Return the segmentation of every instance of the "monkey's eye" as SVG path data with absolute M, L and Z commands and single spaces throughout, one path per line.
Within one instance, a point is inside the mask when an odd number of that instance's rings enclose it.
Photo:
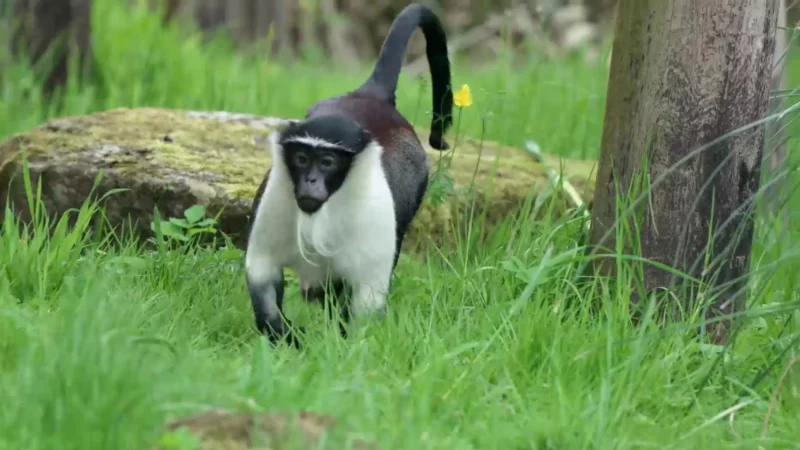
M 320 160 L 320 165 L 324 168 L 330 168 L 334 166 L 336 161 L 334 160 L 336 159 L 331 156 L 323 156 Z
M 300 166 L 304 166 L 308 165 L 309 161 L 309 160 L 308 156 L 304 153 L 296 153 L 294 157 L 295 163 L 296 165 Z

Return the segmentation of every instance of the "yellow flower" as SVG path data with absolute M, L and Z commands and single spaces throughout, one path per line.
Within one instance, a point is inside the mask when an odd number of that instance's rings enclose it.
M 463 84 L 459 90 L 454 93 L 454 102 L 455 106 L 460 107 L 469 107 L 472 103 L 472 98 L 469 86 L 467 84 Z

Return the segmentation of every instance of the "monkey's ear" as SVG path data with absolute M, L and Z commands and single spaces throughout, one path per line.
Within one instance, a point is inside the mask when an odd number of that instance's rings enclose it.
M 287 119 L 281 124 L 276 127 L 276 131 L 277 131 L 281 134 L 282 134 L 294 128 L 300 121 L 296 119 Z
M 369 131 L 362 127 L 360 127 L 361 134 L 361 138 L 362 138 L 365 145 L 374 140 L 373 136 Z

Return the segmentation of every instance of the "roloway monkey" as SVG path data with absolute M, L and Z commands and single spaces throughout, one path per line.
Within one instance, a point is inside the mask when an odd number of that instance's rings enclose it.
M 290 331 L 290 321 L 283 316 L 284 267 L 293 267 L 304 284 L 312 287 L 311 297 L 320 295 L 313 291 L 330 280 L 338 298 L 347 289 L 349 296 L 339 304 L 344 320 L 385 312 L 391 280 L 405 234 L 419 208 L 428 185 L 428 165 L 424 149 L 412 126 L 395 108 L 395 93 L 403 58 L 411 35 L 419 26 L 426 40 L 426 53 L 432 79 L 433 115 L 429 143 L 435 149 L 444 150 L 449 147 L 442 136 L 452 123 L 453 97 L 446 36 L 439 18 L 427 7 L 412 3 L 403 9 L 392 24 L 370 77 L 356 90 L 318 102 L 309 108 L 304 119 L 292 122 L 271 134 L 270 141 L 273 165 L 267 172 L 255 196 L 245 259 L 247 283 L 257 328 L 275 342 L 283 338 L 299 347 L 296 334 Z

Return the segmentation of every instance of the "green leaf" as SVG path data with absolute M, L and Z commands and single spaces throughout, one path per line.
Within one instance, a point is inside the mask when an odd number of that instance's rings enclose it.
M 175 225 L 168 221 L 162 221 L 160 225 L 162 234 L 183 241 L 189 241 L 188 237 L 183 233 L 183 229 Z
M 182 228 L 188 229 L 192 226 L 186 219 L 180 218 L 171 218 L 170 217 L 169 222 Z
M 207 218 L 195 224 L 195 226 L 206 227 L 216 224 L 216 220 L 213 218 Z
M 212 234 L 216 231 L 212 228 L 192 228 L 192 229 L 188 231 L 188 236 L 193 236 L 200 233 L 208 233 Z
M 205 216 L 206 212 L 204 205 L 194 205 L 184 211 L 184 215 L 189 222 L 193 223 L 197 222 Z
M 162 233 L 167 234 L 182 234 L 182 230 L 178 227 L 169 221 L 161 221 L 160 225 Z
M 191 239 L 187 236 L 182 234 L 177 233 L 173 235 L 169 235 L 173 238 L 183 242 L 189 242 L 190 240 Z

